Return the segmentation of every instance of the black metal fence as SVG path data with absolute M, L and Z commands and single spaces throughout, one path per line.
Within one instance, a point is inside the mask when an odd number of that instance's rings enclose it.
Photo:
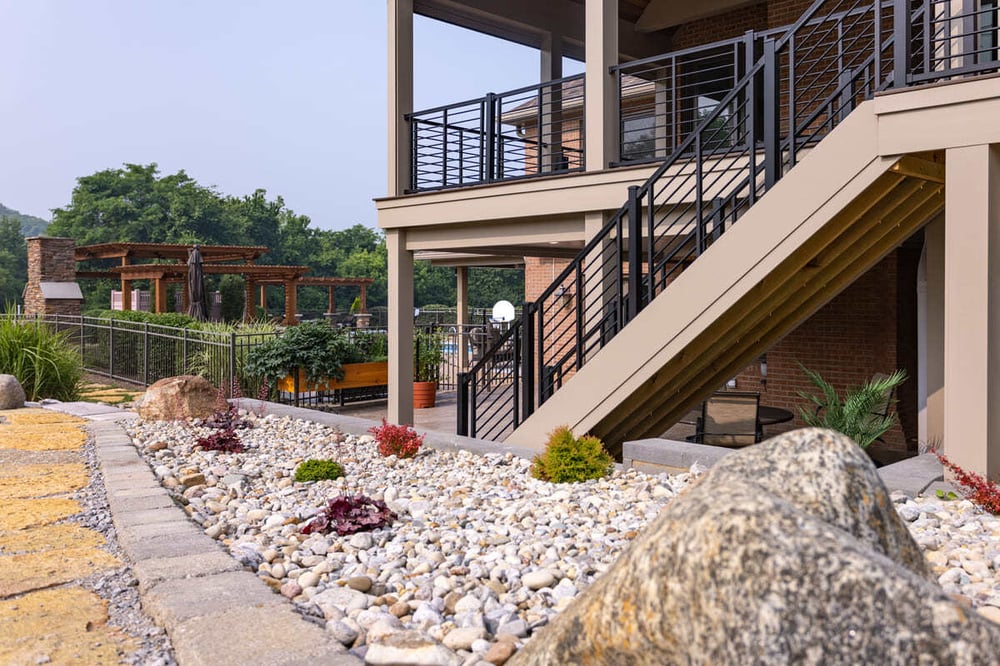
M 254 332 L 250 333 L 205 331 L 104 318 L 58 315 L 47 315 L 27 319 L 63 332 L 79 349 L 87 372 L 121 382 L 147 386 L 163 378 L 186 374 L 200 374 L 233 397 L 235 391 L 244 396 L 257 396 L 263 383 L 259 378 L 247 376 L 243 369 L 248 350 L 279 333 Z
M 708 58 L 706 80 L 723 93 L 692 127 L 678 129 L 679 144 L 643 185 L 630 187 L 628 200 L 537 300 L 524 305 L 524 317 L 460 379 L 458 433 L 502 440 L 549 397 L 711 245 L 815 145 L 863 101 L 883 89 L 999 71 L 996 3 L 963 3 L 964 11 L 953 11 L 954 4 L 939 0 L 876 2 L 857 0 L 817 0 L 788 30 L 745 36 L 743 53 L 756 56 L 726 93 L 725 89 L 740 71 L 738 43 L 723 43 L 716 59 Z M 662 71 L 665 63 L 679 64 L 690 53 L 636 64 L 631 74 Z M 679 79 L 680 88 L 666 93 L 676 99 L 697 99 L 700 90 Z M 657 86 L 668 80 L 657 74 Z

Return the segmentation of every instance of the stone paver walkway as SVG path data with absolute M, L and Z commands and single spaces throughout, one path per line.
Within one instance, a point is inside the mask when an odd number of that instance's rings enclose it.
M 94 593 L 70 582 L 96 573 L 121 566 L 121 562 L 100 547 L 106 543 L 103 535 L 65 520 L 83 509 L 71 496 L 88 485 L 89 475 L 81 451 L 87 436 L 82 419 L 44 409 L 0 410 L 0 501 L 5 509 L 0 514 L 0 664 L 119 664 L 120 655 L 129 650 L 130 640 L 125 634 L 107 625 L 108 615 L 106 602 Z

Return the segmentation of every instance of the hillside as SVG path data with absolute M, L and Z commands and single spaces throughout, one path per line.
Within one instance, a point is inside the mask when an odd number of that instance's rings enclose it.
M 0 203 L 0 217 L 10 217 L 19 220 L 21 227 L 21 232 L 24 237 L 31 237 L 43 234 L 48 226 L 49 222 L 41 218 L 29 215 L 23 214 L 16 210 L 7 207 Z

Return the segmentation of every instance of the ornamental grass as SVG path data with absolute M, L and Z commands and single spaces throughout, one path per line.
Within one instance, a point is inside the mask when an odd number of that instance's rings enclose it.
M 6 316 L 0 316 L 0 374 L 10 374 L 17 378 L 24 390 L 28 400 L 35 401 L 45 398 L 67 401 L 76 399 L 79 384 L 83 375 L 83 362 L 78 351 L 69 340 L 68 335 L 57 331 L 44 323 L 15 319 L 9 311 Z

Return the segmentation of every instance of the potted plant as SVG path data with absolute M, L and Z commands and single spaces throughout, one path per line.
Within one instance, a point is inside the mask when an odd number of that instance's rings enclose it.
M 414 389 L 413 394 L 414 408 L 425 408 L 435 406 L 436 398 L 437 383 L 443 358 L 443 339 L 440 333 L 432 331 L 422 331 L 416 333 L 414 337 Z
M 299 381 L 315 385 L 310 390 L 324 390 L 327 382 L 344 379 L 345 365 L 365 361 L 363 353 L 344 332 L 330 327 L 324 322 L 308 322 L 286 329 L 282 335 L 268 340 L 247 352 L 245 367 L 248 374 L 266 378 L 274 385 L 280 386 L 282 390 L 294 390 L 288 387 L 294 384 L 297 374 Z

